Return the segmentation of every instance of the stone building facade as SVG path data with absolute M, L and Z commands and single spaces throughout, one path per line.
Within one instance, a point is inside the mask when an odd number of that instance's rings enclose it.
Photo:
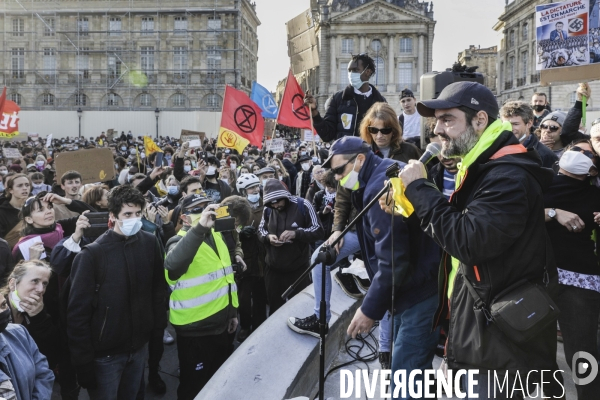
M 484 85 L 490 89 L 495 95 L 497 92 L 496 83 L 497 85 L 497 56 L 498 46 L 493 46 L 486 48 L 482 48 L 479 46 L 470 45 L 469 48 L 462 51 L 458 55 L 458 63 L 471 67 L 478 66 L 477 72 L 484 74 Z
M 7 95 L 24 109 L 37 110 L 143 110 L 195 110 L 220 111 L 225 84 L 229 84 L 250 93 L 252 80 L 256 80 L 258 43 L 257 28 L 260 24 L 254 4 L 247 0 L 171 0 L 164 2 L 153 0 L 30 0 L 26 2 L 4 1 L 4 13 L 0 18 L 0 66 L 0 85 L 7 85 Z

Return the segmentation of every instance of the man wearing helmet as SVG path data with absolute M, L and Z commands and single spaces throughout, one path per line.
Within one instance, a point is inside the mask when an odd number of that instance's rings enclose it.
M 241 196 L 246 197 L 252 208 L 252 215 L 249 225 L 242 227 L 239 234 L 247 270 L 243 274 L 238 287 L 240 324 L 241 328 L 237 336 L 238 342 L 243 342 L 266 318 L 266 307 L 267 301 L 264 277 L 266 251 L 264 245 L 258 240 L 257 229 L 260 223 L 264 209 L 260 191 L 261 181 L 255 174 L 243 174 L 236 180 L 236 187 Z

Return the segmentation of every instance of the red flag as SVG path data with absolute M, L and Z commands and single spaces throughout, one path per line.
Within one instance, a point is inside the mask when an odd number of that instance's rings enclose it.
M 222 112 L 222 117 L 220 127 L 220 135 L 225 131 L 232 132 L 243 139 L 247 140 L 250 144 L 261 147 L 264 130 L 264 122 L 261 108 L 248 97 L 245 93 L 230 86 L 226 86 Z M 232 143 L 230 146 L 225 147 L 235 147 Z M 234 137 L 229 132 L 228 136 Z
M 5 137 L 9 138 L 15 136 L 19 134 L 18 127 L 18 122 L 19 118 L 18 113 L 20 111 L 20 107 L 12 101 L 6 99 L 6 87 L 5 87 L 0 98 L 0 138 Z
M 283 97 L 280 105 L 280 109 L 277 120 L 278 123 L 286 126 L 304 129 L 313 130 L 311 124 L 310 109 L 304 103 L 304 93 L 290 69 L 288 76 Z

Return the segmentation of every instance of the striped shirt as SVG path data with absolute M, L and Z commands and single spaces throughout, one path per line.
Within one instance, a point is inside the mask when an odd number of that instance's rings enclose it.
M 444 167 L 443 178 L 443 195 L 449 200 L 455 189 L 455 180 L 456 174 L 453 174 L 449 173 Z

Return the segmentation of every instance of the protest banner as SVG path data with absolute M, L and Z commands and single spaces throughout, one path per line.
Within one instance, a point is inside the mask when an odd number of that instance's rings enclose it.
M 600 62 L 600 46 L 596 47 L 598 40 L 598 22 L 597 18 L 590 19 L 589 0 L 574 0 L 540 5 L 536 6 L 536 29 L 537 49 L 536 70 L 540 71 L 555 68 L 579 66 L 584 66 L 594 63 Z
M 319 142 L 320 140 L 320 138 L 318 134 L 314 134 L 313 136 L 313 132 L 310 130 L 303 130 L 303 139 L 301 140 L 308 141 Z
M 107 140 L 112 142 L 115 131 L 114 129 L 108 129 L 106 132 Z
M 6 147 L 2 149 L 3 156 L 8 159 L 15 158 L 21 158 L 22 156 L 20 152 L 17 148 L 10 148 Z
M 82 184 L 109 181 L 115 178 L 115 172 L 112 151 L 108 148 L 98 148 L 94 149 L 89 149 L 58 153 L 55 159 L 56 176 L 61 177 L 66 171 L 74 170 L 80 173 L 82 177 Z
M 273 139 L 271 140 L 267 140 L 265 145 L 267 149 L 271 150 L 274 153 L 282 153 L 285 151 L 284 144 L 284 140 L 282 139 Z
M 201 132 L 182 129 L 181 132 L 180 139 L 181 143 L 188 141 L 188 142 L 192 140 L 199 140 L 204 141 L 205 137 L 205 132 Z

